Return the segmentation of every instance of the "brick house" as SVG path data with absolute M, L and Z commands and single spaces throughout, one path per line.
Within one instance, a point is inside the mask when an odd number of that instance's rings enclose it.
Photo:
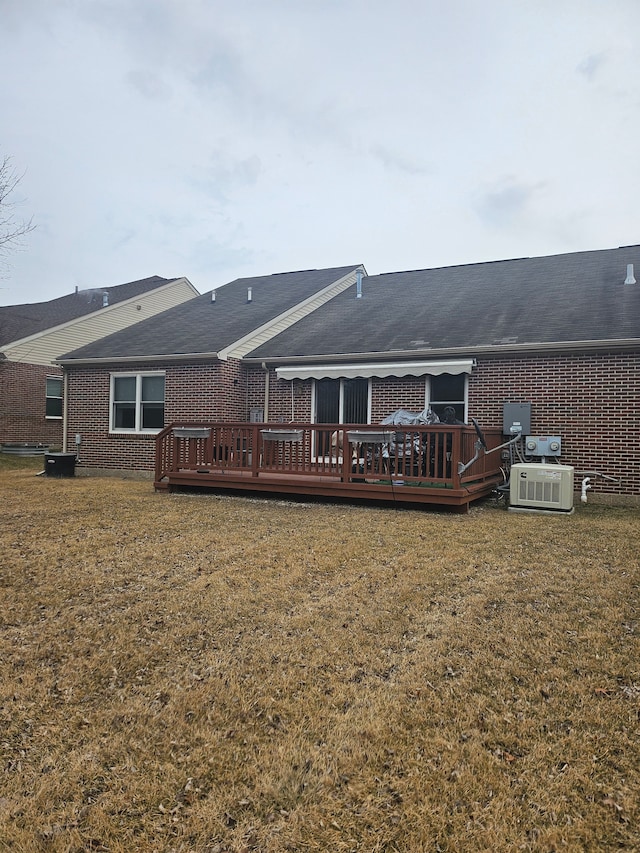
M 63 371 L 55 361 L 56 357 L 67 351 L 124 328 L 194 297 L 199 294 L 186 278 L 167 279 L 155 276 L 112 287 L 81 290 L 47 302 L 0 307 L 0 442 L 4 444 L 28 444 L 61 445 L 63 440 Z
M 195 420 L 248 420 L 253 405 L 262 406 L 262 399 L 249 384 L 250 373 L 243 364 L 243 356 L 260 343 L 305 317 L 354 283 L 359 265 L 285 273 L 237 280 L 150 319 L 63 356 L 57 361 L 65 367 L 68 391 L 68 416 L 65 431 L 67 449 L 72 449 L 76 435 L 80 438 L 78 472 L 114 470 L 151 471 L 154 463 L 155 436 L 165 423 Z
M 89 468 L 151 468 L 154 429 L 145 434 L 133 427 L 125 434 L 113 428 L 118 406 L 113 390 L 119 374 L 142 377 L 153 370 L 165 378 L 163 407 L 157 426 L 182 421 L 244 420 L 376 423 L 396 407 L 418 411 L 430 405 L 439 414 L 452 405 L 459 420 L 477 419 L 482 426 L 502 427 L 505 403 L 530 404 L 532 435 L 561 435 L 563 463 L 575 466 L 577 474 L 598 472 L 614 479 L 593 478 L 594 491 L 635 498 L 640 495 L 640 291 L 634 272 L 640 271 L 640 246 L 368 276 L 361 267 L 326 272 L 341 276 L 339 286 L 326 286 L 321 300 L 308 297 L 305 307 L 286 318 L 262 315 L 223 338 L 224 347 L 214 346 L 218 331 L 202 334 L 204 305 L 220 319 L 236 316 L 238 308 L 219 300 L 212 304 L 210 293 L 145 325 L 145 335 L 133 346 L 136 330 L 128 330 L 61 359 L 70 378 L 69 431 L 83 433 L 81 462 Z M 271 276 L 273 289 L 284 288 L 287 276 Z M 236 292 L 255 280 L 258 295 L 262 278 L 234 284 Z

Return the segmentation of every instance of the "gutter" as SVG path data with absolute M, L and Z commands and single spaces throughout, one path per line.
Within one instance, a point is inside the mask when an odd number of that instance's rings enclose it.
M 381 360 L 450 358 L 457 356 L 474 356 L 482 355 L 496 357 L 515 354 L 551 354 L 555 353 L 638 350 L 640 346 L 640 338 L 597 340 L 512 344 L 490 346 L 486 345 L 467 347 L 437 348 L 410 350 L 359 352 L 289 356 L 245 356 L 242 361 L 251 364 L 260 364 L 267 363 L 271 365 L 315 363 L 319 360 L 328 363 L 342 363 L 348 360 L 353 362 Z
M 69 367 L 80 365 L 93 365 L 121 363 L 158 362 L 174 361 L 179 362 L 187 361 L 191 362 L 199 360 L 207 361 L 214 360 L 221 360 L 218 352 L 212 352 L 210 353 L 193 353 L 175 354 L 147 355 L 141 354 L 129 356 L 123 356 L 72 358 L 65 358 L 63 357 L 54 359 L 54 363 Z
M 476 357 L 480 355 L 498 357 L 516 354 L 531 354 L 536 355 L 557 353 L 638 350 L 640 346 L 640 338 L 534 343 L 405 350 L 323 354 L 267 357 L 246 356 L 240 359 L 243 363 L 262 365 L 294 364 L 315 363 L 321 360 L 326 363 L 360 362 L 364 361 L 451 358 L 457 356 Z M 223 352 L 194 353 L 169 354 L 74 358 L 56 358 L 54 363 L 64 366 L 84 365 L 127 364 L 142 362 L 183 362 L 225 360 Z

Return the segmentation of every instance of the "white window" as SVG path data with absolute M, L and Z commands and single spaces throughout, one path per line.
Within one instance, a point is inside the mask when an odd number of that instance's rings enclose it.
M 466 422 L 467 382 L 467 374 L 459 374 L 455 375 L 443 373 L 439 375 L 427 377 L 427 397 L 430 408 L 443 420 L 445 408 L 452 407 L 455 411 L 455 415 L 458 420 Z
M 164 373 L 157 372 L 145 374 L 111 374 L 111 408 L 110 431 L 127 433 L 158 432 L 164 427 L 164 411 L 165 377 Z
M 61 377 L 46 377 L 46 389 L 45 414 L 47 418 L 62 418 L 63 410 L 63 381 Z

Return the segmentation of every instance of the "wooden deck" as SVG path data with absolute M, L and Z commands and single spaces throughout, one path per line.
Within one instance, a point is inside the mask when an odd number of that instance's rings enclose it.
M 480 453 L 478 458 L 463 474 L 458 473 L 458 463 L 466 463 L 475 456 L 477 436 L 475 430 L 469 426 L 431 425 L 396 426 L 293 423 L 289 424 L 209 423 L 173 423 L 157 436 L 154 486 L 158 491 L 190 488 L 361 501 L 378 501 L 439 506 L 466 512 L 471 502 L 488 495 L 503 481 L 499 453 Z M 500 429 L 486 429 L 483 434 L 490 451 L 502 442 Z

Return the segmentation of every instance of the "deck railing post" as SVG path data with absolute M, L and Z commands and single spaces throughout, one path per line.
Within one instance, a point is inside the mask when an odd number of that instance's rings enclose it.
M 462 457 L 462 438 L 463 428 L 452 429 L 451 458 L 450 462 L 452 485 L 454 489 L 460 489 L 460 476 L 458 472 L 458 463 Z
M 178 439 L 172 430 L 170 431 L 168 444 L 169 450 L 168 468 L 169 472 L 173 472 L 177 470 L 178 448 Z
M 351 482 L 352 470 L 353 449 L 348 437 L 347 431 L 343 426 L 340 429 L 341 440 L 340 445 L 342 448 L 342 473 L 341 477 L 343 482 Z
M 258 426 L 254 424 L 252 428 L 251 437 L 251 445 L 252 461 L 251 468 L 253 477 L 258 477 L 261 459 L 260 434 Z
M 156 454 L 155 463 L 155 482 L 159 482 L 163 479 L 167 467 L 166 462 L 166 444 L 167 430 L 165 429 L 156 436 L 156 446 L 155 450 Z

